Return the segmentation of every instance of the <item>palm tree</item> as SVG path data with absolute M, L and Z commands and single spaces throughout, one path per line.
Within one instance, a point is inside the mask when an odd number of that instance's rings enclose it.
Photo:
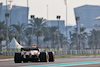
M 60 33 L 60 40 L 61 48 L 63 48 L 63 45 L 67 44 L 67 38 L 64 36 L 65 35 Z
M 43 35 L 41 34 L 43 34 L 41 29 L 37 30 L 36 30 L 35 34 L 37 38 L 37 46 L 39 46 L 39 37 Z
M 2 40 L 6 39 L 6 32 L 5 34 L 6 30 L 6 26 L 4 21 L 0 21 L 0 51 L 2 51 L 2 47 L 1 42 Z
M 35 21 L 33 25 L 34 25 L 34 28 L 38 30 L 39 29 L 41 29 L 46 26 L 46 21 L 42 18 L 35 18 L 35 20 L 33 21 Z
M 90 31 L 91 36 L 90 34 L 88 38 L 88 43 L 91 49 L 95 49 L 93 48 L 97 49 L 100 48 L 100 30 L 96 30 L 94 29 Z
M 71 33 L 71 38 L 72 36 L 71 40 L 70 49 L 72 49 L 75 44 L 78 48 L 77 41 L 77 33 L 75 31 L 72 35 Z
M 46 25 L 46 23 L 44 19 L 42 18 L 36 18 L 35 17 L 34 22 L 30 22 L 32 23 L 32 27 L 34 28 L 34 32 L 36 33 L 34 33 L 37 38 L 37 46 L 39 46 L 39 37 L 43 35 L 43 27 L 47 26 Z
M 59 29 L 55 26 L 51 26 L 53 27 L 47 27 L 46 31 L 45 29 L 44 31 L 45 35 L 44 36 L 44 42 L 48 41 L 52 41 L 51 42 L 53 48 L 56 43 L 57 45 L 57 32 L 58 34 L 57 29 Z
M 23 32 L 25 29 L 26 24 L 24 23 L 21 24 L 19 21 L 18 24 L 13 24 L 10 26 L 14 28 L 14 31 L 17 35 L 18 33 L 18 35 L 17 39 L 20 44 L 21 37 L 23 34 Z
M 82 45 L 83 49 L 85 49 L 85 44 L 87 37 L 86 39 L 87 34 L 88 33 L 84 31 L 87 29 L 83 27 L 81 28 L 80 29 L 80 36 L 79 34 L 80 40 L 80 49 Z
M 50 39 L 48 35 L 50 35 L 49 28 L 50 27 L 44 27 L 42 28 L 44 39 L 43 38 L 44 45 L 45 43 L 50 41 Z
M 6 32 L 5 34 L 6 30 L 6 26 L 4 21 L 0 21 L 0 38 L 2 35 L 2 39 L 6 39 L 7 38 L 3 36 L 6 36 Z
M 32 34 L 32 29 L 33 28 L 29 27 L 24 30 L 25 40 L 25 44 L 26 42 L 27 46 L 31 46 L 31 41 L 32 43 L 31 39 L 32 35 L 31 32 Z
M 72 38 L 71 38 L 71 44 L 70 44 L 70 48 L 73 48 L 74 45 L 77 46 L 77 49 L 80 49 L 81 48 L 81 46 L 83 47 L 83 50 L 85 45 L 85 40 L 86 40 L 87 33 L 83 31 L 85 31 L 85 28 L 84 27 L 80 28 L 80 34 L 78 34 L 79 39 L 78 39 L 78 44 L 77 44 L 77 28 L 74 28 L 74 33 L 71 35 Z M 79 44 L 79 45 L 78 45 Z

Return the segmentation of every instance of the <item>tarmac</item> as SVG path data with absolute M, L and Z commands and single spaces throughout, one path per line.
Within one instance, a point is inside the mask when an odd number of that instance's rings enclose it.
M 87 65 L 82 65 L 70 66 L 58 66 L 61 67 L 100 67 L 100 64 L 89 64 Z
M 100 58 L 96 57 L 97 58 L 93 57 L 95 58 L 87 58 L 83 57 L 85 58 L 57 58 L 56 57 L 55 62 L 36 62 L 22 63 L 14 63 L 14 62 L 13 58 L 9 59 L 2 59 L 2 62 L 0 58 L 0 67 L 27 67 L 25 66 L 30 67 L 38 67 L 36 66 L 40 67 L 44 67 L 44 66 L 41 65 L 46 65 L 45 67 L 48 67 L 48 66 L 49 65 L 53 65 L 52 64 L 57 66 L 54 67 L 100 67 L 100 63 L 96 63 L 86 64 L 81 65 L 79 64 L 80 65 L 75 65 L 63 66 L 59 66 L 59 64 L 66 64 L 73 63 L 77 63 L 84 62 L 82 63 L 87 62 L 93 62 L 91 61 L 96 62 L 100 62 Z M 50 66 L 49 67 L 51 67 L 53 66 Z

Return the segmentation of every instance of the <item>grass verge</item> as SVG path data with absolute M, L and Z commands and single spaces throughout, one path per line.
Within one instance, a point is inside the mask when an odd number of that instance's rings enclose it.
M 68 58 L 75 57 L 86 56 L 96 55 L 100 55 L 100 54 L 86 54 L 84 55 L 55 55 L 55 58 Z
M 13 56 L 0 56 L 0 59 L 3 59 L 14 58 Z

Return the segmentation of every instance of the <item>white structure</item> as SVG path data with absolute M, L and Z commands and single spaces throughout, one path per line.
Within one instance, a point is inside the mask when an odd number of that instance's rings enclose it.
M 29 11 L 29 8 L 26 7 L 13 5 L 11 11 L 11 13 L 9 16 L 8 25 L 10 24 L 10 15 L 11 15 L 11 24 L 17 24 L 18 20 L 20 23 L 27 23 L 28 18 L 27 15 L 28 17 L 27 13 L 28 15 L 27 10 Z M 1 12 L 0 17 L 1 15 L 0 19 L 1 21 L 5 21 L 5 16 L 6 10 L 6 6 L 1 6 L 0 8 L 2 8 L 0 11 Z M 7 12 L 10 13 L 10 11 L 7 7 Z M 1 2 L 1 4 L 2 4 L 2 3 Z
M 15 38 L 13 38 L 11 42 L 8 44 L 10 50 L 11 49 L 20 49 L 24 46 L 22 46 L 17 42 Z
M 87 31 L 89 31 L 95 27 L 93 26 L 97 25 L 95 24 L 100 25 L 100 20 L 96 20 L 95 18 L 100 16 L 100 6 L 92 5 L 85 5 L 75 8 L 74 9 L 75 13 L 75 17 L 79 17 L 79 23 L 83 25 L 83 27 L 86 27 L 87 29 Z

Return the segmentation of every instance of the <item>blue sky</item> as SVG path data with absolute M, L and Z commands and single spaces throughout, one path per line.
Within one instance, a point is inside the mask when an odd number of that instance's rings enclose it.
M 47 4 L 48 6 L 48 19 L 51 20 L 56 20 L 56 16 L 59 15 L 61 16 L 61 20 L 66 20 L 66 7 L 64 3 L 64 0 L 29 0 L 29 5 L 30 9 L 29 16 L 31 15 L 35 15 L 37 17 L 42 17 L 46 19 L 47 17 Z M 100 0 L 69 0 L 68 3 L 67 7 L 68 6 L 67 10 L 68 14 L 67 17 L 68 19 L 67 22 L 68 20 L 67 24 L 70 25 L 75 25 L 75 20 L 73 8 L 81 6 L 86 4 L 93 5 L 100 5 Z M 23 6 L 27 6 L 27 0 L 13 0 L 12 4 L 15 5 Z M 0 0 L 0 2 L 3 2 L 5 6 L 6 1 L 5 3 L 6 0 Z

